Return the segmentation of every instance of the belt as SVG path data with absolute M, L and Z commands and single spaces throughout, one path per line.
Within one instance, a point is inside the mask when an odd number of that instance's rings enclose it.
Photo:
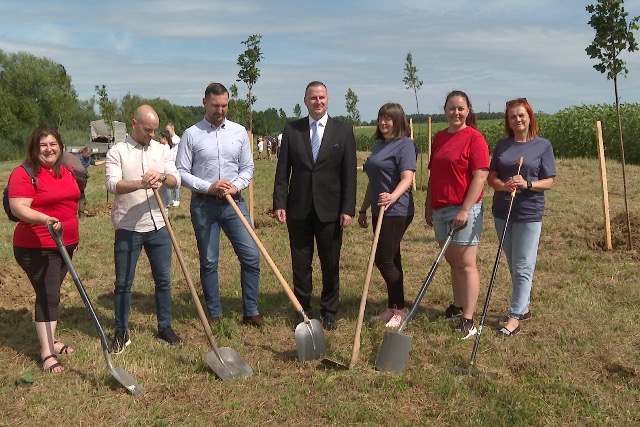
M 192 192 L 192 197 L 195 198 L 207 201 L 227 202 L 226 197 L 219 197 L 215 195 L 196 192 Z M 239 192 L 231 196 L 233 200 L 237 202 L 241 200 L 241 195 Z

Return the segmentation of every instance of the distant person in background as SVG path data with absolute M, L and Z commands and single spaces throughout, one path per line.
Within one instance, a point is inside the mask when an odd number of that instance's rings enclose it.
M 160 194 L 164 194 L 164 202 L 165 212 L 169 213 L 168 212 L 169 207 L 173 206 L 173 200 L 172 189 L 165 185 L 161 186 Z M 171 137 L 167 131 L 164 131 L 159 134 L 158 141 L 162 144 L 168 146 L 173 156 L 173 152 L 171 150 L 172 146 Z M 175 163 L 175 156 L 173 159 Z
M 376 144 L 364 165 L 364 171 L 368 174 L 369 181 L 359 213 L 358 220 L 359 225 L 364 228 L 368 227 L 367 208 L 372 205 L 372 225 L 377 224 L 381 207 L 386 206 L 375 256 L 375 262 L 386 284 L 388 296 L 387 307 L 372 319 L 382 321 L 390 328 L 398 328 L 409 313 L 405 303 L 403 270 L 401 260 L 400 243 L 414 216 L 414 202 L 411 188 L 416 168 L 417 150 L 415 142 L 409 137 L 410 131 L 409 124 L 401 105 L 394 103 L 388 103 L 379 108 L 377 129 L 375 134 Z
M 473 320 L 480 289 L 480 278 L 476 262 L 478 248 L 483 222 L 482 194 L 489 167 L 489 157 L 487 141 L 477 129 L 477 120 L 468 97 L 464 92 L 456 90 L 447 94 L 444 110 L 449 127 L 437 133 L 434 138 L 431 159 L 429 163 L 430 176 L 425 207 L 425 222 L 434 228 L 436 241 L 442 246 L 451 227 L 467 225 L 455 234 L 445 254 L 445 258 L 450 265 L 453 294 L 453 303 L 445 310 L 445 319 L 459 321 L 457 329 L 462 335 L 462 339 L 466 339 L 478 333 Z
M 262 136 L 258 136 L 257 140 L 257 144 L 258 154 L 257 158 L 259 161 L 262 157 L 262 155 L 264 148 L 264 142 Z
M 53 128 L 42 126 L 35 129 L 29 138 L 25 163 L 29 165 L 35 176 L 38 185 L 34 184 L 24 167 L 18 166 L 12 172 L 8 181 L 8 194 L 11 211 L 20 220 L 14 230 L 13 241 L 14 258 L 27 275 L 36 294 L 34 315 L 36 332 L 40 346 L 40 357 L 43 370 L 57 374 L 65 370 L 57 356 L 75 353 L 75 349 L 56 340 L 56 330 L 59 316 L 60 288 L 68 269 L 47 227 L 50 223 L 57 232 L 63 229 L 62 240 L 70 256 L 74 254 L 79 242 L 79 231 L 77 214 L 80 192 L 73 173 L 62 165 L 63 144 L 59 133 Z
M 351 222 L 355 213 L 356 191 L 356 144 L 352 126 L 334 119 L 327 114 L 329 100 L 326 86 L 321 81 L 313 81 L 307 85 L 304 95 L 304 101 L 309 113 L 307 117 L 287 123 L 283 134 L 281 151 L 279 156 L 274 180 L 273 207 L 277 220 L 286 225 L 289 235 L 293 275 L 294 293 L 307 314 L 311 313 L 312 281 L 312 262 L 314 251 L 314 241 L 317 248 L 322 275 L 322 290 L 320 300 L 320 313 L 323 318 L 323 327 L 327 330 L 336 330 L 339 304 L 340 270 L 340 255 L 344 230 Z
M 272 160 L 272 139 L 269 135 L 267 138 L 267 158 L 268 160 Z
M 86 206 L 87 202 L 86 201 L 85 192 L 88 176 L 86 169 L 78 156 L 66 151 L 63 151 L 62 156 L 62 162 L 72 167 L 80 192 L 80 198 L 78 204 L 78 218 L 83 218 L 87 215 Z
M 488 183 L 494 190 L 492 211 L 497 235 L 501 238 L 505 225 L 512 190 L 516 188 L 517 192 L 514 198 L 503 248 L 510 269 L 512 284 L 512 296 L 505 326 L 496 333 L 500 336 L 511 337 L 521 332 L 520 321 L 531 318 L 530 297 L 545 204 L 545 191 L 551 189 L 556 173 L 553 149 L 551 143 L 538 135 L 538 126 L 533 109 L 524 97 L 506 102 L 504 121 L 506 138 L 498 141 L 492 155 Z M 524 159 L 518 175 L 519 157 Z
M 280 132 L 277 137 L 276 157 L 276 159 L 279 157 L 281 145 L 282 143 L 282 136 L 283 138 L 282 132 Z
M 116 195 L 111 210 L 111 218 L 115 230 L 114 257 L 115 270 L 114 293 L 115 335 L 111 344 L 111 353 L 121 354 L 131 342 L 128 326 L 131 303 L 131 291 L 140 254 L 143 248 L 147 255 L 153 278 L 158 332 L 157 338 L 170 345 L 180 344 L 182 340 L 171 327 L 171 270 L 172 244 L 165 222 L 153 192 L 163 184 L 172 187 L 179 184 L 180 178 L 168 147 L 152 139 L 159 126 L 158 115 L 150 105 L 142 105 L 136 109 L 132 121 L 132 131 L 128 138 L 109 149 L 106 158 L 106 183 L 108 191 Z
M 165 131 L 169 133 L 173 146 L 177 146 L 180 142 L 181 137 L 177 135 L 175 131 L 175 127 L 173 123 L 169 122 L 165 127 Z
M 90 165 L 101 165 L 105 163 L 105 160 L 97 161 L 91 156 L 91 149 L 86 146 L 76 155 L 80 160 L 86 172 L 88 172 Z
M 74 156 L 66 152 L 63 155 L 63 160 L 68 162 L 74 166 L 74 172 L 76 176 L 81 193 L 78 214 L 80 218 L 84 218 L 87 213 L 87 202 L 85 192 L 86 187 L 89 176 L 89 165 L 101 165 L 105 163 L 105 160 L 96 161 L 91 155 L 91 151 L 89 147 L 85 146 L 81 151 Z M 79 161 L 74 161 L 73 157 Z
M 169 133 L 170 137 L 169 143 L 173 156 L 174 162 L 177 155 L 179 145 L 181 138 L 176 134 L 174 125 L 171 121 L 165 127 L 165 131 Z M 178 207 L 180 204 L 180 185 L 176 185 L 173 189 L 170 189 L 171 195 L 168 204 L 169 207 Z

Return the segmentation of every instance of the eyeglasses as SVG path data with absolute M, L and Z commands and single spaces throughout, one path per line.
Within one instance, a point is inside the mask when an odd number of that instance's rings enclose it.
M 506 106 L 507 108 L 517 104 L 528 103 L 527 99 L 525 98 L 518 98 L 506 102 Z

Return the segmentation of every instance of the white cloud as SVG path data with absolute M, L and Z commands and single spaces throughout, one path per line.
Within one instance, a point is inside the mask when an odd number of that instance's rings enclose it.
M 373 120 L 380 105 L 391 100 L 402 103 L 408 112 L 415 112 L 415 95 L 402 84 L 405 56 L 410 51 L 424 85 L 418 94 L 422 113 L 439 113 L 447 91 L 458 88 L 468 92 L 477 110 L 501 109 L 506 99 L 525 95 L 537 109 L 552 112 L 576 104 L 613 102 L 613 84 L 592 68 L 595 61 L 588 58 L 584 50 L 595 34 L 587 24 L 589 16 L 583 8 L 592 1 L 581 0 L 510 3 L 499 0 L 464 0 L 446 3 L 429 0 L 362 1 L 329 0 L 318 4 L 288 0 L 231 2 L 190 0 L 76 2 L 60 0 L 55 3 L 33 0 L 26 9 L 22 0 L 4 0 L 0 8 L 3 24 L 0 30 L 0 49 L 9 52 L 26 51 L 64 64 L 81 98 L 93 97 L 95 84 L 105 84 L 110 95 L 120 98 L 128 92 L 145 97 L 162 97 L 181 105 L 199 105 L 206 85 L 213 80 L 232 85 L 238 72 L 237 57 L 246 48 L 240 43 L 251 34 L 261 33 L 264 58 L 260 64 L 261 76 L 253 90 L 258 99 L 255 109 L 282 108 L 290 115 L 296 102 L 302 104 L 303 89 L 310 80 L 323 80 L 329 88 L 332 115 L 345 115 L 344 95 L 349 87 L 360 97 L 358 106 L 362 119 Z M 640 102 L 640 57 L 637 52 L 624 56 L 630 71 L 629 79 L 620 79 L 622 97 L 628 102 Z M 631 16 L 640 15 L 639 2 L 626 2 L 625 7 Z M 247 91 L 244 83 L 239 83 L 241 97 Z

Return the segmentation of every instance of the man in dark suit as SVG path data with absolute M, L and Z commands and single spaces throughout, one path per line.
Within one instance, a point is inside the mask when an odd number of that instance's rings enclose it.
M 356 182 L 356 164 L 355 141 L 352 127 L 327 116 L 328 98 L 326 86 L 322 82 L 314 81 L 307 86 L 303 100 L 309 111 L 309 116 L 287 124 L 284 129 L 274 184 L 273 207 L 278 221 L 286 223 L 289 235 L 292 263 L 294 292 L 305 312 L 309 313 L 312 290 L 312 262 L 315 240 L 321 265 L 323 286 L 320 303 L 324 329 L 331 330 L 337 329 L 336 317 L 339 303 L 339 268 L 343 229 L 350 224 L 355 214 Z

